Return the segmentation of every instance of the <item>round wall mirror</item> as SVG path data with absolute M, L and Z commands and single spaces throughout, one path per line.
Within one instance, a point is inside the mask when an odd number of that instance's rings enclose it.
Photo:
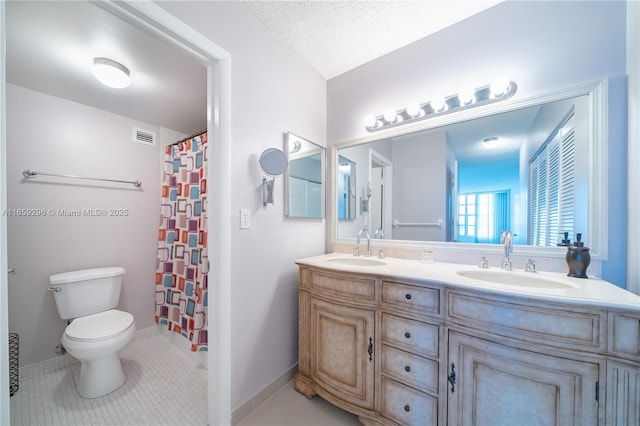
M 267 148 L 260 156 L 259 161 L 262 168 L 264 172 L 271 176 L 278 176 L 284 173 L 286 169 L 288 164 L 288 160 L 286 154 L 282 151 L 278 149 L 274 148 Z

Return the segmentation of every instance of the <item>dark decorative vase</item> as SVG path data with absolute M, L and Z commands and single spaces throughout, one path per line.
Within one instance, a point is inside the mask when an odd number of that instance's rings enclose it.
M 579 278 L 588 278 L 586 271 L 591 259 L 588 247 L 584 247 L 584 243 L 581 240 L 581 234 L 576 234 L 576 240 L 573 246 L 569 246 L 566 255 L 566 259 L 569 269 L 568 276 Z

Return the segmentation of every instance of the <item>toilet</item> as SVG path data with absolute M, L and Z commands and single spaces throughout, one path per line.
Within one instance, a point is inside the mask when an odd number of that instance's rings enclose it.
M 50 275 L 50 283 L 56 305 L 60 318 L 71 321 L 66 328 L 60 342 L 68 353 L 81 362 L 79 370 L 74 372 L 78 393 L 85 398 L 95 398 L 103 396 L 114 391 L 124 384 L 126 378 L 120 362 L 119 353 L 130 341 L 135 331 L 134 315 L 115 309 L 119 301 L 125 269 L 119 267 L 100 268 L 74 271 Z

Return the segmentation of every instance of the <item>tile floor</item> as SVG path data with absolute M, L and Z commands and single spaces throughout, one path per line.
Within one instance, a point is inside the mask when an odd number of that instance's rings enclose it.
M 195 362 L 158 333 L 147 337 L 133 340 L 121 353 L 123 367 L 128 378 L 121 388 L 103 397 L 94 399 L 83 399 L 77 394 L 72 371 L 79 366 L 78 361 L 67 355 L 26 366 L 20 369 L 20 383 L 18 391 L 11 399 L 11 426 L 86 425 L 207 425 L 207 371 L 197 367 Z
M 22 367 L 20 371 L 20 388 L 11 399 L 11 426 L 86 425 L 115 425 L 158 426 L 207 425 L 207 371 L 197 366 L 196 362 L 158 333 L 133 340 L 123 351 L 121 357 L 128 379 L 122 387 L 109 395 L 94 399 L 83 399 L 76 393 L 72 371 L 80 365 L 75 359 L 67 355 Z M 254 411 L 239 422 L 238 426 L 347 426 L 359 424 L 357 417 L 335 407 L 318 397 L 308 399 L 295 391 L 291 380 Z

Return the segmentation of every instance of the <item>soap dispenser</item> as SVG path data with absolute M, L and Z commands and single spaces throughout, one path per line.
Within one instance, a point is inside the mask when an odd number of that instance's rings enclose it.
M 569 238 L 568 232 L 565 232 L 563 233 L 564 237 L 561 242 L 561 243 L 556 244 L 559 246 L 571 246 L 571 241 Z
M 569 246 L 566 255 L 566 259 L 569 269 L 568 276 L 579 278 L 588 278 L 586 271 L 591 259 L 589 252 L 589 248 L 584 246 L 584 244 L 581 240 L 583 235 L 579 233 L 576 236 L 576 240 L 573 244 L 573 246 Z

